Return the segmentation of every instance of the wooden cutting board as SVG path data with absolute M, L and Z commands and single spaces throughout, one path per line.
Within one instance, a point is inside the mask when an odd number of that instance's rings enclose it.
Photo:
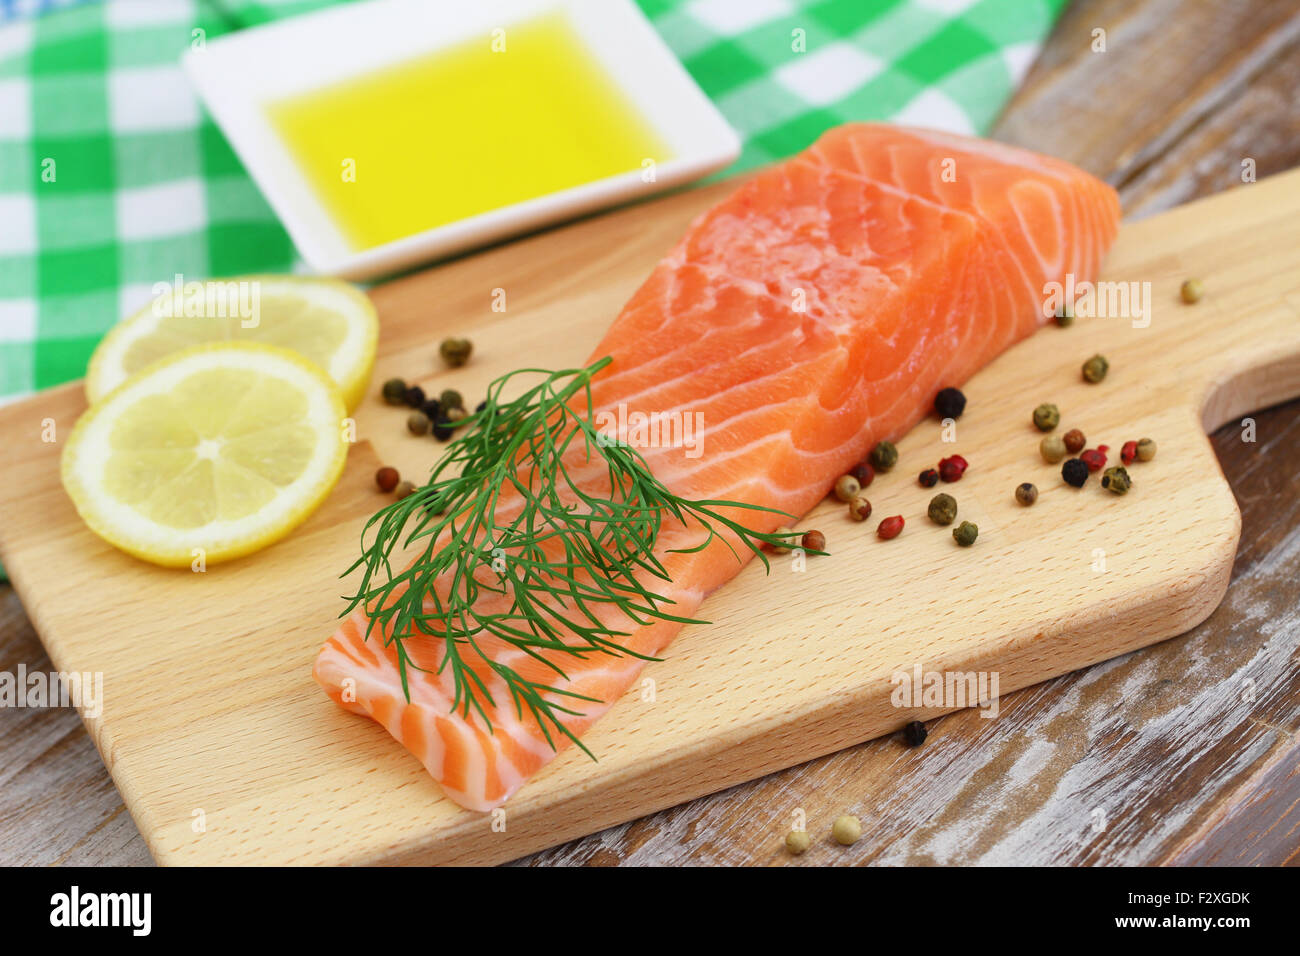
M 891 675 L 901 671 L 995 672 L 1004 693 L 1178 634 L 1205 618 L 1225 593 L 1239 533 L 1239 512 L 1203 433 L 1250 411 L 1300 394 L 1300 170 L 1125 226 L 1105 270 L 1107 280 L 1151 282 L 1154 318 L 1146 329 L 1120 318 L 1081 319 L 1070 329 L 1047 328 L 985 369 L 965 387 L 970 403 L 951 445 L 931 420 L 900 441 L 901 465 L 870 488 L 874 520 L 859 526 L 828 502 L 802 524 L 824 530 L 831 553 L 798 572 L 785 556 L 767 577 L 756 562 L 703 606 L 711 625 L 686 628 L 667 653 L 585 739 L 600 761 L 570 750 L 553 762 L 496 817 L 467 812 L 446 800 L 419 764 L 376 724 L 335 708 L 310 678 L 311 663 L 341 607 L 338 573 L 354 558 L 362 520 L 384 501 L 371 482 L 381 461 L 418 477 L 439 448 L 404 431 L 404 413 L 377 401 L 378 382 L 394 374 L 476 398 L 490 378 L 521 365 L 557 367 L 578 363 L 688 220 L 731 188 L 727 184 L 680 194 L 532 237 L 386 284 L 372 291 L 384 326 L 371 396 L 357 413 L 360 440 L 336 493 L 292 538 L 258 555 L 200 573 L 157 569 L 116 552 L 83 528 L 58 482 L 60 444 L 85 406 L 79 383 L 0 409 L 0 555 L 57 668 L 104 673 L 103 713 L 85 722 L 155 858 L 161 863 L 487 863 L 509 859 L 890 732 L 953 707 L 893 707 Z M 1030 411 L 1052 400 L 1093 445 L 1149 436 L 1160 443 L 1156 460 L 1132 466 L 1135 488 L 1121 499 L 1097 487 L 1072 490 L 1039 457 Z M 952 491 L 981 536 L 969 551 L 924 518 L 931 491 L 917 486 L 915 473 L 955 451 L 968 457 L 972 469 Z M 440 371 L 435 344 L 446 334 L 468 334 L 476 344 L 475 361 L 455 373 Z M 1112 371 L 1101 386 L 1082 383 L 1079 365 L 1096 351 L 1109 356 Z M 1205 280 L 1205 299 L 1190 308 L 1177 300 L 1180 281 L 1193 274 Z M 904 514 L 904 535 L 889 543 L 875 539 L 876 517 Z M 1028 479 L 1042 492 L 1032 509 L 1015 504 L 1012 489 Z M 60 441 L 41 440 L 50 421 Z

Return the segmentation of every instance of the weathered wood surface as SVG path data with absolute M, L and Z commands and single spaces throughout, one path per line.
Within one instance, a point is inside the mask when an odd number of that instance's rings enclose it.
M 860 813 L 866 836 L 850 851 L 816 843 L 804 862 L 973 862 L 1278 863 L 1294 859 L 1299 843 L 1297 813 L 1297 645 L 1300 641 L 1300 404 L 1255 415 L 1257 443 L 1245 443 L 1235 425 L 1216 433 L 1214 445 L 1243 509 L 1242 543 L 1229 597 L 1208 621 L 1186 637 L 1006 697 L 995 722 L 965 712 L 934 721 L 926 747 L 910 752 L 891 739 L 876 741 L 537 855 L 530 863 L 758 863 L 784 860 L 779 841 L 796 808 L 804 809 L 815 834 L 843 811 Z M 1300 13 L 1293 3 L 1130 2 L 1077 3 L 1066 15 L 996 135 L 1072 159 L 1120 186 L 1128 210 L 1146 213 L 1240 183 L 1240 159 L 1254 158 L 1259 176 L 1300 163 L 1300 106 L 1294 98 L 1300 66 Z M 0 863 L 147 863 L 147 853 L 73 711 L 0 710 Z M 0 668 L 50 668 L 10 588 L 0 602 Z M 1107 53 L 1089 51 L 1093 28 L 1107 29 Z

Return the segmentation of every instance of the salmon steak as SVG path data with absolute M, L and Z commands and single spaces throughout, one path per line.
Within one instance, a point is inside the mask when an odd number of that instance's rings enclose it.
M 727 199 L 699 217 L 626 305 L 589 360 L 613 359 L 591 379 L 592 408 L 622 422 L 634 411 L 698 424 L 689 442 L 656 443 L 637 448 L 654 477 L 674 493 L 693 500 L 742 502 L 774 510 L 746 512 L 746 526 L 769 533 L 810 511 L 834 483 L 879 441 L 899 439 L 931 410 L 938 390 L 962 384 L 989 361 L 1046 322 L 1049 283 L 1094 281 L 1119 225 L 1119 198 L 1108 185 L 1067 163 L 1004 145 L 932 131 L 853 123 L 827 132 L 805 152 L 749 178 Z M 359 607 L 347 615 L 316 657 L 314 677 L 338 705 L 375 720 L 417 757 L 451 800 L 480 812 L 500 806 L 571 741 L 550 734 L 515 705 L 491 667 L 477 672 L 494 701 L 485 714 L 457 710 L 444 640 L 427 634 L 407 637 L 404 652 L 415 665 L 404 688 L 398 650 Z M 631 654 L 597 654 L 566 661 L 555 688 L 583 698 L 563 726 L 577 738 L 630 688 L 650 658 L 660 656 L 682 626 L 677 620 L 627 622 L 621 643 Z M 672 601 L 671 614 L 691 618 L 708 595 L 734 577 L 754 554 L 720 537 L 703 544 L 700 529 L 665 521 L 653 548 L 668 578 L 653 589 Z M 547 674 L 547 662 L 491 637 L 480 644 L 487 656 L 535 677 Z

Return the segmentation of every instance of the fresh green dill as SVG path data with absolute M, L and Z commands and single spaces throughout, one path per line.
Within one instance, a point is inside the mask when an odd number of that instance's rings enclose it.
M 374 514 L 362 531 L 362 554 L 344 574 L 361 570 L 361 581 L 344 614 L 362 605 L 368 618 L 367 639 L 377 629 L 396 650 L 404 693 L 410 701 L 409 670 L 421 669 L 408 652 L 406 641 L 434 639 L 445 642 L 438 672 L 450 671 L 454 688 L 452 709 L 467 718 L 476 711 L 491 729 L 487 708 L 497 706 L 482 674 L 495 675 L 507 690 L 517 716 L 535 720 L 552 749 L 557 731 L 591 753 L 563 723 L 587 697 L 548 682 L 565 678 L 565 661 L 602 653 L 648 658 L 619 643 L 634 628 L 657 620 L 704 623 L 671 613 L 672 600 L 648 586 L 671 578 L 654 551 L 666 519 L 701 531 L 700 544 L 673 552 L 699 552 L 717 537 L 736 553 L 724 530 L 768 565 L 763 544 L 791 546 L 795 534 L 752 531 L 725 513 L 738 508 L 784 514 L 762 506 L 723 500 L 688 500 L 673 493 L 656 478 L 637 449 L 601 433 L 595 425 L 590 382 L 612 359 L 605 357 L 584 368 L 563 370 L 521 369 L 498 378 L 489 387 L 484 407 L 466 420 L 468 428 L 452 440 L 423 487 Z M 483 642 L 491 636 L 543 663 L 555 677 L 534 681 L 492 657 Z M 513 384 L 540 379 L 515 399 L 504 398 Z

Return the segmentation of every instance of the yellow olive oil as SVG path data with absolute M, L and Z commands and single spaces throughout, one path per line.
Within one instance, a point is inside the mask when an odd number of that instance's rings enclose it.
M 665 144 L 596 59 L 564 15 L 555 13 L 473 38 L 452 47 L 270 104 L 269 119 L 330 215 L 353 247 L 361 250 L 508 205 L 643 167 L 647 158 L 659 164 L 669 157 Z

